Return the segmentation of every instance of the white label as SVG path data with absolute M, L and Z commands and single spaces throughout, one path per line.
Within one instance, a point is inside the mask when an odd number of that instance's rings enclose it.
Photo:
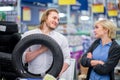
M 0 31 L 4 31 L 5 33 L 6 29 L 6 26 L 0 25 Z

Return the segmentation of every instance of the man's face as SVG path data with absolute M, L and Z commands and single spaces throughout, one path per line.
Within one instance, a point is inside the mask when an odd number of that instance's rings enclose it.
M 46 24 L 49 28 L 50 29 L 54 30 L 58 25 L 59 23 L 59 16 L 57 12 L 52 11 L 51 13 L 50 11 L 50 15 L 49 13 L 48 17 L 46 21 Z

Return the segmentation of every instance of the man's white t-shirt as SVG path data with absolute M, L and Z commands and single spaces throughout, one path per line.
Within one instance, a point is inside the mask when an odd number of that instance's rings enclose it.
M 52 63 L 53 59 L 53 58 L 52 54 L 50 50 L 49 50 L 45 52 L 36 57 L 35 59 L 28 63 L 28 71 L 35 74 L 43 74 L 41 73 L 45 74 L 43 73 L 48 70 L 50 67 Z M 64 60 L 64 62 L 68 63 L 70 66 L 70 50 L 67 39 L 65 38 L 67 37 L 65 37 L 61 34 L 55 31 L 53 31 L 47 36 L 49 36 L 55 40 L 59 45 L 61 48 L 63 52 Z M 38 28 L 36 29 L 25 32 L 22 36 L 22 38 L 23 38 L 31 34 L 41 33 L 40 34 L 42 33 L 40 29 Z M 39 49 L 41 45 L 33 45 L 28 49 L 31 51 L 33 51 Z M 23 61 L 25 64 L 24 59 L 25 61 L 25 52 L 23 55 Z

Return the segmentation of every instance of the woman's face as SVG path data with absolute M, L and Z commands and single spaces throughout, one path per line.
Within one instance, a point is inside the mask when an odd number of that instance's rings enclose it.
M 106 33 L 106 29 L 105 29 L 99 24 L 97 24 L 94 29 L 95 38 L 102 38 Z

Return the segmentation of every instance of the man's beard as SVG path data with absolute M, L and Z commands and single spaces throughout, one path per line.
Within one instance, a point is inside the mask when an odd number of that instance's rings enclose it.
M 46 23 L 46 26 L 51 30 L 55 30 L 55 28 L 53 28 L 50 26 L 48 26 L 50 25 Z
M 56 29 L 49 26 L 46 26 L 51 30 L 55 30 Z

